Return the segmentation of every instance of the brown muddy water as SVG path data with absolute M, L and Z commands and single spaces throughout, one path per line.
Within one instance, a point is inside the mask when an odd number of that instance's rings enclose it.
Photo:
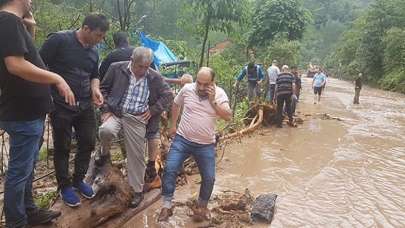
M 252 227 L 405 227 L 405 96 L 366 87 L 361 92 L 360 105 L 353 106 L 352 102 L 354 90 L 353 85 L 348 82 L 330 79 L 320 104 L 313 104 L 310 79 L 304 79 L 302 96 L 298 108 L 301 116 L 306 115 L 304 124 L 296 128 L 285 127 L 281 129 L 272 128 L 263 130 L 252 137 L 248 137 L 227 147 L 224 160 L 220 164 L 217 171 L 217 177 L 214 194 L 224 190 L 242 191 L 247 187 L 256 195 L 264 193 L 278 193 L 275 216 L 271 225 L 256 225 Z M 162 224 L 155 223 L 161 205 L 160 201 L 127 223 L 125 227 L 199 227 L 187 215 L 188 211 L 182 209 L 176 210 L 168 223 Z M 199 185 L 193 184 L 176 192 L 176 200 L 181 201 L 197 194 Z M 341 120 L 319 118 L 324 112 Z

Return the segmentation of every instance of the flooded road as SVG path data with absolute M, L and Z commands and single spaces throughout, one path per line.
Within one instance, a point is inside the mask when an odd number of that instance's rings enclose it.
M 278 193 L 275 217 L 270 227 L 405 227 L 405 96 L 366 87 L 361 92 L 360 105 L 353 106 L 352 102 L 354 90 L 350 83 L 333 79 L 329 81 L 320 104 L 313 104 L 313 99 L 310 79 L 304 79 L 302 96 L 297 110 L 300 116 L 306 115 L 304 124 L 296 128 L 285 127 L 281 129 L 273 128 L 263 130 L 254 136 L 242 139 L 242 143 L 236 143 L 227 147 L 224 160 L 218 166 L 216 185 L 214 191 L 231 190 L 242 191 L 247 187 L 256 195 L 263 193 Z M 157 203 L 130 221 L 125 227 L 160 227 L 155 221 L 161 204 Z M 187 216 L 185 211 L 176 211 L 175 216 L 163 227 L 196 227 Z M 185 199 L 198 191 L 198 186 L 194 185 L 175 194 L 177 200 Z M 320 118 L 324 112 L 341 120 Z M 253 227 L 267 227 L 262 224 Z

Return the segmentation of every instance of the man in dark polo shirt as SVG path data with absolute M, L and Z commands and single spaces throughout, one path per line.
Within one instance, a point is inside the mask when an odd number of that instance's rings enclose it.
M 289 68 L 287 65 L 283 65 L 281 71 L 281 72 L 278 76 L 276 82 L 276 93 L 275 91 L 276 96 L 277 106 L 277 110 L 276 117 L 277 127 L 281 128 L 282 127 L 283 115 L 282 116 L 284 104 L 285 105 L 287 112 L 289 120 L 289 125 L 292 126 L 294 125 L 293 120 L 293 114 L 291 109 L 292 95 L 294 94 L 295 88 L 295 82 L 294 75 L 293 75 L 289 72 Z
M 99 69 L 100 75 L 100 82 L 103 79 L 109 67 L 112 63 L 124 61 L 128 61 L 130 58 L 134 49 L 134 47 L 130 46 L 129 43 L 129 38 L 126 32 L 117 32 L 113 34 L 113 39 L 115 47 L 115 48 L 112 52 L 108 54 L 104 60 L 102 61 Z
M 32 188 L 33 172 L 39 149 L 39 143 L 43 133 L 45 116 L 51 109 L 52 104 L 50 94 L 49 84 L 53 84 L 60 94 L 63 101 L 73 105 L 75 101 L 73 93 L 63 78 L 56 74 L 45 70 L 44 65 L 33 43 L 32 37 L 36 23 L 31 13 L 31 0 L 0 0 L 0 92 L 0 127 L 8 133 L 10 146 L 8 168 L 4 185 L 4 208 L 6 223 L 6 227 L 25 227 L 27 223 L 31 225 L 46 223 L 59 216 L 61 213 L 38 208 L 34 203 L 32 195 Z
M 98 67 L 99 56 L 94 46 L 98 43 L 102 41 L 109 26 L 109 24 L 105 16 L 97 14 L 85 17 L 82 26 L 79 30 L 67 31 L 63 31 L 51 34 L 45 42 L 40 50 L 41 57 L 50 70 L 61 75 L 65 79 L 72 89 L 76 98 L 76 106 L 72 107 L 65 104 L 60 96 L 56 93 L 55 88 L 52 88 L 52 96 L 54 99 L 56 109 L 51 114 L 51 122 L 53 130 L 54 150 L 54 162 L 57 179 L 63 201 L 69 206 L 74 207 L 80 205 L 80 199 L 74 190 L 78 190 L 85 198 L 93 198 L 95 195 L 90 185 L 82 181 L 87 171 L 91 154 L 95 147 L 96 129 L 96 123 L 93 103 L 98 106 L 103 105 L 103 98 L 99 88 Z M 77 138 L 78 150 L 75 156 L 75 166 L 72 181 L 69 175 L 69 156 L 72 134 L 72 127 L 74 128 Z

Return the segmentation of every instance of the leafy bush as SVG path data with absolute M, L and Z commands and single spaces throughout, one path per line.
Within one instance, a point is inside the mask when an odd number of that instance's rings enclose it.
M 36 196 L 34 200 L 36 205 L 41 208 L 49 208 L 52 202 L 52 201 L 56 199 L 58 194 L 57 193 L 59 192 L 55 191 L 51 191 L 49 192 L 48 192 L 38 196 Z

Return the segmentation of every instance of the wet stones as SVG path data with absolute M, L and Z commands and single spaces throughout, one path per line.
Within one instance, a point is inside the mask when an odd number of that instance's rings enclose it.
M 252 220 L 255 221 L 262 221 L 266 222 L 270 224 L 272 221 L 274 214 L 277 195 L 275 194 L 262 194 L 264 195 L 259 195 L 255 200 L 253 204 L 251 215 Z

